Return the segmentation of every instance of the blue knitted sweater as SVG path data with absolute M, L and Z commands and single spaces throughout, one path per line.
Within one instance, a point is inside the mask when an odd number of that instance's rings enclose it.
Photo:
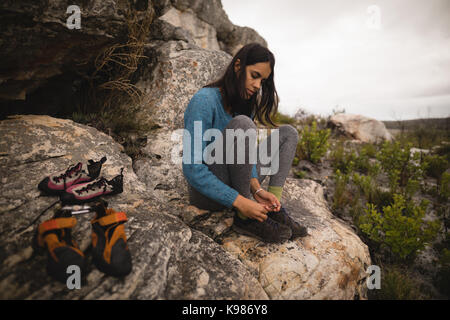
M 211 172 L 204 161 L 201 163 L 194 163 L 194 121 L 201 121 L 201 132 L 196 132 L 197 136 L 202 137 L 205 131 L 212 128 L 222 131 L 233 117 L 225 111 L 222 100 L 219 88 L 202 88 L 193 96 L 188 105 L 184 114 L 184 127 L 190 133 L 190 137 L 186 135 L 183 136 L 183 153 L 190 150 L 190 155 L 185 156 L 191 159 L 190 164 L 183 162 L 182 167 L 184 175 L 188 183 L 200 193 L 217 202 L 231 209 L 233 203 L 238 195 L 237 191 L 224 183 Z M 202 155 L 204 150 L 212 141 L 204 141 L 201 138 L 201 149 Z M 252 170 L 252 178 L 258 178 L 255 164 Z M 188 142 L 191 147 L 187 147 Z

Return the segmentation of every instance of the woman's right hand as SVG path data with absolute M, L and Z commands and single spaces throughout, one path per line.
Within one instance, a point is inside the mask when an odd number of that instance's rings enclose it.
M 244 215 L 249 218 L 255 219 L 261 222 L 265 221 L 267 219 L 267 215 L 268 211 L 264 206 L 255 201 L 246 198 L 240 195 L 238 195 L 238 196 L 235 201 L 234 200 L 233 206 L 237 209 Z

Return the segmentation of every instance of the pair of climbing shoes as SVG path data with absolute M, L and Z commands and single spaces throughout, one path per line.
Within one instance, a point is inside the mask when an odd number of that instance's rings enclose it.
M 44 179 L 38 184 L 38 188 L 45 193 L 51 195 L 59 195 L 63 203 L 68 204 L 81 204 L 93 201 L 102 196 L 118 194 L 123 192 L 123 167 L 121 173 L 109 181 L 103 177 L 99 177 L 103 163 L 107 161 L 105 156 L 99 161 L 88 160 L 88 164 L 79 163 L 70 166 L 65 170 L 52 174 Z
M 108 275 L 119 277 L 125 276 L 131 272 L 132 267 L 131 256 L 128 246 L 124 228 L 124 224 L 127 220 L 127 215 L 123 212 L 117 212 L 107 207 L 107 202 L 100 200 L 84 211 L 96 212 L 95 218 L 91 220 L 92 232 L 91 240 L 92 244 L 92 259 L 95 266 L 101 271 Z M 77 222 L 73 214 L 74 210 L 67 209 L 67 207 L 62 207 L 57 210 L 53 218 L 40 224 L 37 230 L 33 243 L 38 252 L 47 251 L 48 260 L 47 265 L 47 271 L 50 276 L 59 281 L 65 283 L 69 275 L 67 272 L 69 266 L 78 266 L 83 274 L 87 265 L 85 256 L 72 237 L 71 231 Z

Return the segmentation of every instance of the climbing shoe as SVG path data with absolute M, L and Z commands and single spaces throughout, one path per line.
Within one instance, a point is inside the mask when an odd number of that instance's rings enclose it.
M 132 266 L 131 255 L 127 245 L 127 240 L 124 228 L 124 224 L 127 220 L 127 215 L 123 212 L 117 212 L 107 207 L 107 203 L 103 201 L 95 207 L 96 217 L 91 221 L 92 229 L 92 254 L 93 262 L 98 269 L 108 275 L 119 277 L 125 276 L 131 272 Z
M 272 212 L 274 211 L 268 213 L 268 217 L 290 228 L 292 232 L 292 235 L 290 239 L 292 240 L 299 237 L 304 237 L 308 235 L 307 230 L 307 228 L 301 225 L 290 217 L 287 211 L 284 207 L 281 207 L 280 211 L 276 212 Z
M 120 174 L 114 178 L 108 181 L 108 180 L 102 177 L 90 182 L 74 185 L 66 190 L 61 196 L 61 201 L 66 204 L 80 204 L 93 201 L 97 199 L 102 196 L 118 194 L 123 192 L 123 168 Z
M 75 165 L 71 165 L 65 170 L 51 175 L 45 178 L 38 184 L 38 188 L 42 191 L 48 194 L 52 195 L 56 195 L 60 194 L 73 185 L 94 180 L 99 176 L 103 163 L 106 162 L 106 157 L 104 157 L 99 161 L 88 160 L 88 164 L 84 164 L 80 162 Z
M 78 266 L 83 275 L 86 268 L 85 256 L 71 236 L 71 230 L 76 224 L 76 219 L 71 216 L 70 212 L 59 210 L 52 219 L 46 221 L 40 224 L 33 240 L 33 246 L 36 251 L 41 253 L 47 251 L 48 260 L 47 261 L 47 273 L 53 278 L 66 284 L 67 278 L 71 274 L 67 272 L 69 266 Z
M 292 232 L 290 228 L 268 217 L 264 222 L 259 222 L 258 220 L 247 218 L 249 219 L 244 219 L 240 218 L 237 214 L 235 214 L 233 223 L 232 227 L 235 232 L 242 234 L 247 235 L 268 243 L 281 243 L 291 238 Z

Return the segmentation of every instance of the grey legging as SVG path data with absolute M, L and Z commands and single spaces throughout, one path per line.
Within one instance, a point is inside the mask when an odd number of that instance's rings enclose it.
M 251 198 L 250 181 L 253 164 L 249 164 L 249 139 L 245 139 L 245 156 L 246 154 L 245 164 L 237 164 L 237 152 L 234 152 L 234 160 L 233 164 L 214 164 L 207 165 L 210 171 L 214 174 L 223 182 L 236 190 L 241 195 L 249 199 Z M 269 185 L 281 187 L 283 186 L 288 175 L 295 155 L 298 139 L 298 133 L 296 129 L 289 125 L 282 125 L 278 127 L 279 131 L 279 165 L 277 173 L 270 176 Z M 199 208 L 212 211 L 217 211 L 225 209 L 226 207 L 205 196 L 188 184 L 190 203 Z M 244 115 L 240 115 L 235 117 L 230 121 L 222 132 L 224 138 L 223 142 L 224 148 L 224 159 L 226 155 L 226 140 L 225 129 L 241 129 L 245 131 L 249 129 L 256 129 L 255 123 L 248 117 Z M 271 139 L 272 135 L 267 135 L 268 154 L 271 159 L 269 165 L 277 152 L 271 153 Z M 267 175 L 261 175 L 261 164 L 257 156 L 257 169 L 259 182 L 262 183 Z M 260 152 L 260 146 L 267 142 L 264 141 L 258 144 L 258 155 Z M 236 151 L 236 138 L 234 141 Z

